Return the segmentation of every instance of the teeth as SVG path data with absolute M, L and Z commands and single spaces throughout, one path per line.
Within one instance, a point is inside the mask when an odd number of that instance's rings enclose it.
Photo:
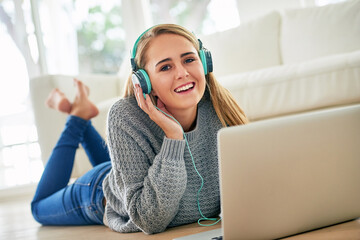
M 193 87 L 194 86 L 193 83 L 189 83 L 191 84 L 188 84 L 182 87 L 175 89 L 175 92 L 179 92 L 187 90 Z

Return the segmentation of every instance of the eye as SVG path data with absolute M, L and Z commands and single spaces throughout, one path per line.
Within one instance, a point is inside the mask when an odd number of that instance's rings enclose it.
M 185 60 L 185 63 L 190 63 L 196 60 L 193 58 L 189 58 Z
M 161 71 L 166 71 L 170 69 L 170 66 L 169 65 L 165 65 L 161 67 L 160 70 Z

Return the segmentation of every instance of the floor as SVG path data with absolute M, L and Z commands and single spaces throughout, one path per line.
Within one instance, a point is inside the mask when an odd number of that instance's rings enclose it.
M 114 232 L 104 226 L 64 226 L 56 227 L 42 226 L 35 221 L 32 217 L 30 209 L 30 196 L 12 201 L 9 200 L 0 202 L 0 240 L 18 240 L 22 239 L 31 240 L 60 240 L 64 239 L 68 240 L 77 239 L 92 240 L 99 239 L 104 240 L 108 239 L 135 240 L 144 239 L 148 240 L 163 239 L 171 239 L 189 234 L 190 230 L 190 234 L 213 229 L 221 226 L 206 228 L 193 224 L 170 229 L 161 234 L 147 235 L 141 232 L 137 233 L 123 234 Z
M 178 237 L 196 233 L 220 227 L 220 225 L 207 228 L 201 227 L 196 224 L 191 224 L 169 229 L 163 233 L 152 235 L 146 235 L 140 232 L 139 233 L 123 234 L 114 232 L 105 226 L 53 227 L 44 227 L 37 223 L 32 217 L 30 210 L 30 203 L 31 196 L 26 197 L 20 197 L 16 200 L 12 200 L 0 201 L 0 240 L 18 240 L 22 239 L 31 240 L 43 240 L 47 239 L 58 240 L 66 239 L 67 240 L 78 239 L 91 240 L 99 239 L 104 240 L 108 239 L 129 240 L 139 240 L 144 239 L 148 240 L 163 239 L 171 239 Z M 298 235 L 293 236 L 285 239 L 297 240 L 308 239 L 360 239 L 360 217 L 359 219 L 339 224 L 329 227 Z

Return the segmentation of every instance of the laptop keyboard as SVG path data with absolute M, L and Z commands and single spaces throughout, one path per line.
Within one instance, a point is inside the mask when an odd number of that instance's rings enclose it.
M 221 236 L 217 237 L 214 237 L 210 239 L 212 240 L 223 240 L 223 237 Z

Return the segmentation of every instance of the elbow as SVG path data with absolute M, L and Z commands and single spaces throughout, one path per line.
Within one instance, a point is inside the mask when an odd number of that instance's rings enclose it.
M 160 233 L 165 231 L 166 230 L 166 226 L 164 227 L 151 227 L 148 226 L 141 228 L 142 232 L 143 232 L 148 235 L 150 235 Z
M 153 214 L 149 215 L 135 218 L 133 218 L 135 224 L 140 230 L 146 234 L 150 235 L 159 233 L 164 232 L 171 221 L 173 217 L 167 216 L 169 217 L 165 217 L 166 214 Z M 158 212 L 162 212 L 161 210 Z

